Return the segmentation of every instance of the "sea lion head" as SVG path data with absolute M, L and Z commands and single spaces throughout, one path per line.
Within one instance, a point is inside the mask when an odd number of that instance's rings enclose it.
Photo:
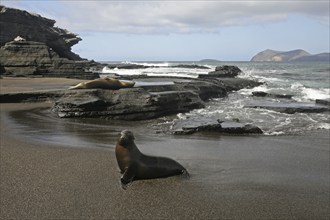
M 134 143 L 135 138 L 133 134 L 134 133 L 128 130 L 124 130 L 119 134 L 121 135 L 119 139 L 119 142 L 122 146 L 127 147 L 131 145 L 131 143 Z

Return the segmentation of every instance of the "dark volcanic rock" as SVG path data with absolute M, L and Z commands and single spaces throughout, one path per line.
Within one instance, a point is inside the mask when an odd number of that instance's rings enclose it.
M 10 93 L 0 94 L 0 103 L 10 103 L 29 102 L 41 102 L 45 101 L 52 100 L 52 101 L 63 96 L 64 92 L 60 90 L 56 91 L 42 91 L 28 92 L 24 92 Z
M 53 110 L 60 117 L 103 117 L 111 119 L 130 120 L 142 120 L 159 117 L 161 116 L 175 114 L 181 112 L 186 112 L 195 108 L 202 108 L 204 105 L 197 95 L 188 91 L 176 91 L 154 92 L 148 92 L 142 88 L 135 88 L 131 89 L 109 90 L 77 90 L 74 94 L 65 95 L 55 103 Z
M 7 43 L 2 47 L 0 49 L 0 61 L 1 65 L 5 70 L 5 75 L 16 76 L 35 76 L 58 77 L 83 78 L 84 79 L 94 79 L 99 77 L 98 74 L 90 72 L 84 71 L 89 67 L 94 64 L 89 61 L 75 61 L 60 57 L 57 53 L 50 48 L 44 43 L 31 41 L 12 41 Z
M 196 65 L 188 64 L 181 64 L 177 65 L 169 66 L 171 68 L 181 68 L 196 69 L 210 69 L 210 68 L 206 66 L 198 65 L 194 64 Z
M 203 74 L 199 75 L 199 78 L 205 78 L 214 77 L 219 78 L 228 77 L 232 78 L 237 76 L 237 75 L 243 71 L 236 66 L 231 66 L 225 65 L 223 66 L 217 66 L 215 69 L 215 71 L 210 72 L 207 74 Z
M 323 112 L 330 111 L 330 107 L 328 106 L 320 105 L 313 103 L 293 102 L 255 102 L 257 103 L 252 103 L 245 106 L 243 107 L 254 108 L 261 108 L 289 114 L 298 113 L 318 113 Z
M 138 64 L 109 64 L 106 66 L 110 69 L 142 69 L 149 68 L 149 66 L 142 65 Z
M 79 56 L 71 51 L 71 47 L 79 42 L 81 39 L 74 34 L 66 30 L 54 26 L 55 21 L 50 19 L 45 18 L 38 15 L 29 13 L 26 11 L 0 6 L 0 73 L 12 76 L 33 76 L 62 77 L 92 79 L 97 78 L 98 74 L 84 71 L 97 64 L 93 61 L 88 61 L 79 57 Z
M 261 91 L 256 91 L 252 92 L 253 97 L 254 96 L 261 97 L 268 97 L 277 98 L 290 99 L 294 96 L 286 94 L 274 94 L 268 93 Z
M 245 125 L 239 122 L 227 121 L 216 120 L 211 118 L 187 118 L 189 119 L 175 121 L 173 125 L 171 126 L 170 131 L 173 134 L 192 134 L 197 132 L 201 132 L 205 131 L 210 132 L 226 133 L 235 134 L 261 134 L 263 133 L 261 129 L 255 126 L 249 124 Z
M 60 57 L 66 58 L 72 60 L 82 60 L 79 56 L 71 51 L 71 47 L 76 44 L 81 40 L 77 35 L 66 30 L 54 26 L 55 20 L 48 19 L 36 14 L 32 14 L 26 11 L 10 8 L 0 5 L 0 47 L 4 46 L 8 42 L 14 40 L 18 36 L 22 37 L 28 41 L 33 41 L 45 43 L 48 47 L 55 51 Z
M 228 92 L 233 91 L 237 91 L 241 89 L 248 88 L 253 88 L 261 85 L 264 83 L 253 80 L 240 78 L 218 78 L 214 80 L 212 80 L 213 82 L 217 81 L 218 84 L 222 85 L 224 89 Z
M 316 99 L 315 102 L 317 104 L 325 105 L 330 106 L 330 99 Z

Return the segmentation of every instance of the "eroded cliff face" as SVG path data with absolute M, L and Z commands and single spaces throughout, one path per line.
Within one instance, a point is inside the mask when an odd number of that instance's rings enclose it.
M 55 21 L 26 11 L 0 6 L 0 74 L 11 76 L 27 76 L 60 77 L 91 79 L 98 78 L 98 74 L 87 71 L 93 66 L 98 64 L 93 61 L 89 61 L 72 52 L 70 48 L 81 40 L 77 35 L 63 29 L 54 26 Z
M 81 40 L 76 34 L 72 33 L 67 30 L 56 27 L 54 25 L 56 21 L 51 19 L 45 18 L 37 14 L 32 14 L 26 11 L 10 8 L 0 5 L 0 47 L 4 46 L 8 42 L 13 41 L 18 35 L 28 41 L 32 41 L 45 43 L 49 47 L 59 55 L 60 57 L 65 58 L 72 60 L 81 60 L 80 56 L 76 54 L 71 51 L 71 47 L 76 44 Z

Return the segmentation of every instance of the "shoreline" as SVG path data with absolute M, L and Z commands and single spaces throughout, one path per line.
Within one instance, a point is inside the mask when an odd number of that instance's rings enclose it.
M 330 202 L 329 151 L 330 138 L 328 130 L 319 130 L 304 135 L 278 136 L 251 135 L 247 136 L 200 134 L 181 136 L 154 133 L 151 121 L 103 121 L 65 119 L 61 120 L 39 110 L 51 108 L 52 102 L 0 104 L 1 125 L 0 130 L 0 219 L 129 219 L 278 219 L 329 219 Z M 114 147 L 120 131 L 128 128 L 134 131 L 138 148 L 145 154 L 170 157 L 181 163 L 191 175 L 191 180 L 174 177 L 133 182 L 125 192 L 119 185 L 120 176 L 114 152 Z M 66 86 L 73 82 L 69 79 L 49 79 L 49 83 L 56 87 Z M 22 92 L 25 88 L 35 87 L 24 80 L 19 84 L 13 77 L 15 88 Z M 2 93 L 14 88 L 6 84 L 0 79 Z M 44 83 L 45 88 L 50 84 Z
M 301 136 L 224 136 L 209 138 L 195 135 L 188 138 L 183 136 L 175 137 L 167 135 L 146 135 L 144 128 L 135 128 L 137 145 L 142 152 L 153 155 L 160 155 L 174 158 L 184 165 L 192 175 L 191 180 L 185 180 L 179 177 L 141 181 L 134 181 L 125 192 L 119 187 L 119 174 L 113 149 L 85 148 L 76 148 L 24 139 L 14 133 L 9 123 L 1 123 L 1 211 L 0 219 L 47 219 L 51 218 L 70 219 L 94 218 L 99 219 L 153 219 L 157 218 L 168 219 L 214 219 L 219 218 L 270 219 L 325 219 L 329 218 L 329 141 L 328 131 Z M 19 109 L 30 109 L 45 103 L 35 104 L 1 104 L 1 119 L 4 119 L 3 114 Z

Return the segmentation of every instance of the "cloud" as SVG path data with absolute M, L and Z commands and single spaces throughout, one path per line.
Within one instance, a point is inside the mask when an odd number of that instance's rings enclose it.
M 106 32 L 136 34 L 158 34 L 181 33 L 203 33 L 218 32 L 222 27 L 261 24 L 284 21 L 291 15 L 296 15 L 307 16 L 314 19 L 318 19 L 323 24 L 329 25 L 329 1 L 281 0 L 275 1 L 271 0 L 245 1 L 210 1 L 206 0 L 202 1 L 134 1 L 60 1 L 55 3 L 59 6 L 53 7 L 47 11 L 54 14 L 58 26 L 65 27 L 71 30 L 79 32 Z M 45 12 L 45 2 L 42 7 Z M 35 6 L 37 9 L 38 5 L 35 1 Z

